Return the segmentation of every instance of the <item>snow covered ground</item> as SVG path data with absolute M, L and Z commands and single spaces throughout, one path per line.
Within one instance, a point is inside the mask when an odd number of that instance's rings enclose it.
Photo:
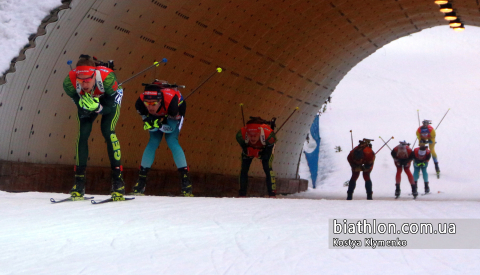
M 478 115 L 480 62 L 480 29 L 468 25 L 465 33 L 455 33 L 446 27 L 437 27 L 397 40 L 381 49 L 354 68 L 338 86 L 327 109 L 320 119 L 322 141 L 319 180 L 317 189 L 279 199 L 247 198 L 243 199 L 221 198 L 138 197 L 134 201 L 96 205 L 85 202 L 50 204 L 49 197 L 61 198 L 66 195 L 33 192 L 13 194 L 0 191 L 0 274 L 261 274 L 478 274 L 480 250 L 430 250 L 412 249 L 374 250 L 328 249 L 328 218 L 425 219 L 479 219 L 480 191 L 476 174 L 480 115 Z M 402 198 L 393 200 L 395 170 L 387 147 L 379 152 L 372 174 L 374 201 L 366 201 L 363 180 L 359 179 L 353 201 L 345 201 L 346 189 L 342 184 L 351 177 L 346 157 L 351 146 L 349 130 L 353 130 L 355 144 L 364 137 L 376 139 L 372 146 L 376 151 L 381 145 L 377 136 L 387 139 L 394 135 L 391 146 L 404 139 L 414 143 L 418 109 L 421 119 L 431 119 L 435 127 L 449 107 L 450 112 L 437 130 L 437 151 L 443 178 L 437 179 L 429 166 L 431 187 L 434 194 L 420 197 L 415 201 L 408 197 L 409 188 L 404 175 L 402 183 Z M 2 37 L 0 48 L 8 56 L 0 65 L 6 67 L 25 42 L 12 51 Z M 14 2 L 3 0 L 0 4 L 1 22 L 5 25 L 5 6 Z M 24 1 L 24 5 L 42 5 L 48 1 Z M 304 162 L 301 167 L 302 175 L 309 177 Z M 335 154 L 334 146 L 341 146 L 344 151 Z M 420 179 L 420 192 L 424 188 Z
M 0 192 L 0 246 L 0 274 L 231 274 L 478 274 L 479 250 L 340 250 L 328 249 L 328 218 L 467 218 L 478 217 L 478 202 L 466 201 L 423 201 L 378 199 L 374 201 L 356 200 L 348 202 L 343 200 L 343 193 L 327 200 L 245 198 L 247 199 L 218 198 L 140 197 L 133 201 L 95 205 L 85 202 L 66 203 L 53 205 L 47 200 L 52 196 L 61 198 L 62 194 L 33 193 L 11 194 Z
M 464 33 L 455 33 L 447 27 L 436 27 L 397 40 L 382 48 L 352 69 L 340 83 L 332 95 L 332 101 L 320 118 L 321 148 L 322 153 L 319 163 L 320 172 L 318 188 L 307 193 L 309 198 L 326 198 L 335 197 L 339 192 L 346 196 L 346 189 L 341 185 L 351 177 L 350 168 L 346 159 L 351 147 L 350 129 L 353 131 L 354 147 L 363 138 L 374 139 L 373 148 L 375 152 L 383 145 L 380 136 L 385 140 L 394 137 L 389 143 L 391 149 L 401 140 L 405 140 L 413 145 L 416 139 L 415 132 L 419 125 L 417 109 L 421 120 L 431 119 L 435 128 L 449 108 L 450 110 L 437 130 L 436 149 L 442 174 L 440 181 L 436 179 L 432 159 L 428 168 L 431 187 L 434 192 L 444 192 L 434 196 L 426 197 L 421 200 L 436 200 L 441 197 L 447 200 L 480 200 L 477 170 L 477 154 L 480 150 L 480 145 L 477 141 L 480 131 L 480 119 L 478 105 L 480 101 L 480 83 L 478 79 L 480 72 L 480 28 L 469 26 Z M 394 190 L 396 170 L 388 148 L 386 146 L 378 153 L 372 175 L 374 198 L 392 197 Z M 365 199 L 364 181 L 360 180 L 361 186 L 358 185 L 353 199 Z M 410 191 L 405 173 L 402 178 L 402 190 L 404 194 Z M 309 178 L 308 169 L 303 161 L 301 172 L 302 178 Z M 341 146 L 343 152 L 335 153 L 334 146 Z M 419 182 L 419 190 L 423 192 L 423 178 Z
M 39 1 L 29 0 L 0 0 L 0 48 L 2 53 L 0 56 L 0 73 L 2 73 L 9 68 L 11 60 L 18 55 L 20 49 L 27 44 L 29 35 L 37 32 L 37 29 L 40 24 L 42 19 L 49 14 L 51 10 L 61 5 L 61 0 L 43 0 Z

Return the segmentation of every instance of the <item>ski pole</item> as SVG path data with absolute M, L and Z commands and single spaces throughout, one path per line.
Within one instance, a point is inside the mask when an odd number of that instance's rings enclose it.
M 420 128 L 420 123 L 421 125 L 419 115 L 419 111 L 417 108 L 417 114 L 419 126 Z
M 377 154 L 386 144 L 387 146 L 387 144 L 390 140 L 394 138 L 393 135 L 388 141 L 384 143 L 384 145 L 374 154 Z
M 448 113 L 450 109 L 451 108 L 449 108 L 443 117 L 440 122 L 435 129 L 436 130 L 439 126 L 445 117 Z
M 285 124 L 290 118 L 299 108 L 300 107 L 296 107 L 292 113 L 290 115 L 279 128 L 276 133 L 278 134 L 278 133 Z
M 378 137 L 381 139 L 385 144 L 385 142 L 381 136 Z M 391 150 L 392 150 L 388 145 L 386 146 Z
M 243 126 L 245 126 L 245 122 L 243 108 L 243 103 L 240 103 L 241 110 L 242 116 Z
M 214 72 L 204 81 L 192 91 L 189 95 L 184 98 L 185 101 L 188 97 L 189 97 L 197 90 L 202 86 L 211 78 L 216 74 L 214 73 L 220 73 L 222 72 L 222 68 L 221 67 L 217 67 L 215 72 Z
M 419 115 L 419 111 L 417 108 L 417 115 L 418 119 L 419 127 L 421 126 L 420 121 Z M 415 145 L 418 139 L 419 138 L 416 138 L 412 148 L 414 148 Z
M 68 60 L 67 63 L 70 67 L 71 70 L 73 70 L 72 65 L 71 67 L 72 61 L 73 60 Z
M 351 136 L 352 149 L 353 151 L 353 135 L 352 130 L 350 130 Z
M 303 148 L 302 146 L 300 153 L 299 159 L 297 165 L 296 175 L 295 179 L 298 179 L 299 177 L 299 167 L 301 160 L 302 153 L 304 152 L 303 149 Z M 316 188 L 315 184 L 313 184 L 313 186 L 314 190 Z M 312 182 L 313 183 L 313 179 Z
M 148 70 L 152 68 L 157 67 L 160 65 L 159 62 L 154 62 L 153 64 L 136 74 L 125 80 L 119 84 L 120 87 L 123 83 L 124 84 L 134 78 Z M 165 58 L 163 58 L 161 62 L 163 63 L 167 63 L 167 59 Z

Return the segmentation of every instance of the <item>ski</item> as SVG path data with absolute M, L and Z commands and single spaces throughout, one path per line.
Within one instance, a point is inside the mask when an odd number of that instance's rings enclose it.
M 70 201 L 80 201 L 93 199 L 95 197 L 70 197 L 65 199 L 59 200 L 58 201 L 53 198 L 52 198 L 49 200 L 53 203 L 58 203 Z
M 144 196 L 146 195 L 142 193 L 138 193 L 130 192 L 132 193 L 128 193 L 128 195 L 139 196 Z
M 414 199 L 416 199 L 418 195 L 417 193 L 417 196 L 414 196 L 412 195 L 414 194 L 410 193 L 407 195 L 412 196 L 413 196 L 413 198 Z
M 94 204 L 101 204 L 111 202 L 119 201 L 123 201 L 132 200 L 136 198 L 134 197 L 130 197 L 132 198 L 124 198 L 124 200 L 114 200 L 113 198 L 109 198 L 104 200 L 99 201 L 91 200 L 91 203 Z
M 425 193 L 421 194 L 422 196 L 432 194 L 436 194 L 433 192 L 427 192 L 429 193 Z M 435 192 L 438 194 L 445 193 L 441 191 L 440 191 Z

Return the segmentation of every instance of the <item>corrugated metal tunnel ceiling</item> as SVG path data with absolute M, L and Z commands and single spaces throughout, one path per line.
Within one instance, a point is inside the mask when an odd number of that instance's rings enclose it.
M 46 25 L 46 35 L 36 37 L 34 48 L 27 50 L 25 60 L 15 63 L 15 72 L 6 75 L 6 84 L 0 86 L 0 155 L 2 160 L 52 164 L 73 164 L 75 139 L 77 135 L 76 109 L 62 88 L 62 82 L 69 70 L 67 60 L 75 61 L 81 53 L 94 55 L 103 60 L 115 60 L 117 77 L 121 81 L 137 73 L 154 62 L 166 57 L 168 61 L 157 69 L 149 71 L 124 85 L 125 94 L 120 117 L 116 130 L 121 144 L 124 167 L 137 167 L 148 139 L 133 105 L 143 89 L 141 83 L 150 81 L 155 77 L 187 86 L 181 93 L 187 95 L 220 66 L 225 70 L 216 75 L 187 100 L 187 113 L 180 139 L 192 171 L 231 175 L 240 173 L 240 150 L 234 136 L 243 124 L 239 104 L 243 102 L 246 116 L 277 117 L 280 125 L 296 107 L 300 108 L 278 135 L 279 141 L 276 147 L 274 168 L 279 178 L 295 178 L 299 154 L 313 117 L 344 76 L 359 62 L 389 42 L 429 27 L 448 24 L 433 0 L 317 0 L 280 1 L 238 0 L 225 1 L 213 0 L 84 0 L 68 2 L 70 8 L 59 11 L 57 21 Z M 109 166 L 105 145 L 98 126 L 94 126 L 90 141 L 90 166 Z M 465 25 L 479 25 L 480 6 L 478 0 L 455 0 L 453 6 Z M 175 169 L 171 155 L 162 143 L 153 169 Z M 260 165 L 253 165 L 251 175 L 264 176 Z

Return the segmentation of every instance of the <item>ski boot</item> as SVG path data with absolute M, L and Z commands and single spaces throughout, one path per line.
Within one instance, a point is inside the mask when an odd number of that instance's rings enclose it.
M 367 200 L 373 200 L 372 196 L 373 194 L 373 192 L 369 192 L 368 194 L 367 192 Z
M 416 182 L 412 185 L 411 186 L 412 190 L 412 194 L 414 198 L 415 200 L 418 195 L 417 186 L 417 182 Z
M 126 199 L 124 197 L 125 193 L 125 184 L 123 178 L 123 167 L 121 166 L 119 167 L 115 167 L 112 171 L 112 179 L 111 198 L 115 201 L 122 201 Z
M 424 183 L 425 185 L 425 189 L 424 187 L 425 193 L 426 194 L 428 194 L 430 192 L 429 183 L 430 182 L 426 182 Z
M 139 175 L 138 179 L 133 189 L 133 191 L 132 195 L 141 196 L 143 196 L 145 191 L 147 179 L 147 174 L 150 169 L 151 168 L 145 168 L 142 166 L 140 166 Z
M 367 180 L 365 183 L 365 187 L 367 195 L 367 200 L 372 200 L 372 193 L 373 195 L 372 186 L 372 182 L 371 180 Z
M 70 191 L 70 193 L 72 200 L 83 200 L 84 195 L 85 193 L 86 173 L 86 166 L 75 166 L 75 181 L 74 185 Z
M 395 198 L 397 199 L 400 195 L 401 194 L 400 183 L 395 184 L 396 187 L 395 192 Z
M 349 180 L 351 181 L 348 182 L 347 199 L 348 200 L 352 200 L 354 191 L 356 187 L 356 181 Z
M 437 174 L 437 177 L 439 180 L 440 176 L 440 171 L 439 167 L 438 162 L 434 162 L 436 174 Z
M 180 172 L 181 178 L 181 183 L 182 195 L 186 197 L 191 197 L 195 196 L 192 193 L 192 184 L 190 180 L 188 169 L 188 167 L 182 167 L 184 168 L 179 168 L 178 171 Z
M 349 192 L 347 192 L 347 199 L 345 200 L 352 200 L 353 196 L 353 193 Z

